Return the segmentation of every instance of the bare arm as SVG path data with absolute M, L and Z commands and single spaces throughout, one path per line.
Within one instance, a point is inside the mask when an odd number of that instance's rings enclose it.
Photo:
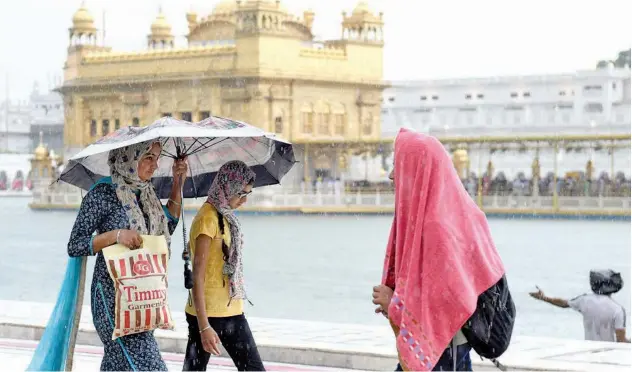
M 615 315 L 614 319 L 614 323 L 616 342 L 626 343 L 630 343 L 630 340 L 626 338 L 626 317 L 625 310 L 621 307 L 619 311 Z
M 567 300 L 566 299 L 551 297 L 544 296 L 541 300 L 548 303 L 561 308 L 569 308 L 569 305 Z
M 170 214 L 176 218 L 180 218 L 182 200 L 181 195 L 181 190 L 182 186 L 180 180 L 181 179 L 174 178 L 174 180 L 170 195 L 169 200 L 166 205 L 168 210 Z
M 539 290 L 537 292 L 533 292 L 529 293 L 531 297 L 548 303 L 561 308 L 568 308 L 570 307 L 568 301 L 568 300 L 560 298 L 550 297 L 546 296 L 539 287 L 535 287 Z
M 170 214 L 175 218 L 179 218 L 180 216 L 182 204 L 181 191 L 185 181 L 188 168 L 186 161 L 186 158 L 182 159 L 175 160 L 172 168 L 173 178 L 173 183 L 169 198 L 169 200 L 167 204 L 167 208 Z
M 106 232 L 95 236 L 92 240 L 92 249 L 94 254 L 96 254 L 102 250 L 102 249 L 110 246 L 117 243 L 117 234 L 119 230 L 114 230 L 112 231 Z
M 616 329 L 615 332 L 616 337 L 616 341 L 622 343 L 631 343 L 630 339 L 627 339 L 626 336 L 626 330 L 624 329 Z
M 195 253 L 193 263 L 193 275 L 194 285 L 192 291 L 194 304 L 197 316 L 198 324 L 200 330 L 207 328 L 209 326 L 208 319 L 206 312 L 205 295 L 204 293 L 206 268 L 211 246 L 212 238 L 206 235 L 200 234 L 195 241 Z

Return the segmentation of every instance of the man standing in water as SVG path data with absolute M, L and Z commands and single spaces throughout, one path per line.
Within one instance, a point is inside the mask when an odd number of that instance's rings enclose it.
M 626 337 L 626 316 L 624 308 L 612 299 L 611 295 L 618 292 L 623 286 L 623 282 L 619 273 L 609 270 L 592 270 L 590 274 L 590 283 L 593 293 L 579 296 L 570 300 L 559 298 L 548 297 L 537 287 L 538 291 L 529 294 L 534 298 L 546 302 L 561 308 L 571 308 L 581 313 L 583 317 L 585 336 L 585 340 L 613 342 L 631 342 Z

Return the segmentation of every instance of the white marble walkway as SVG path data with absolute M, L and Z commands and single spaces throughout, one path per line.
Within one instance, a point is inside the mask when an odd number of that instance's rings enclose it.
M 396 363 L 396 354 L 392 332 L 386 323 L 382 326 L 374 326 L 257 318 L 250 317 L 249 321 L 264 361 L 365 370 L 393 370 Z M 500 359 L 502 363 L 515 370 L 556 370 L 577 371 L 608 370 L 628 370 L 632 362 L 632 350 L 629 344 L 590 342 L 574 340 L 539 338 L 514 335 L 510 348 Z M 49 304 L 11 301 L 0 301 L 0 338 L 38 340 L 46 324 L 53 305 Z M 169 353 L 183 353 L 186 343 L 186 325 L 183 313 L 173 312 L 177 327 L 175 331 L 155 331 L 162 351 Z M 82 314 L 81 326 L 78 344 L 99 346 L 100 342 L 92 324 L 89 307 L 85 307 Z M 490 368 L 489 361 L 482 362 L 473 353 L 473 360 L 476 367 Z

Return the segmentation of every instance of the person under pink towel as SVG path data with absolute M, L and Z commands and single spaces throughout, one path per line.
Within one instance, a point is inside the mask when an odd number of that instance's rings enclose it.
M 382 284 L 373 288 L 373 303 L 378 305 L 376 312 L 387 316 L 395 333 L 399 360 L 398 370 L 471 370 L 470 347 L 460 330 L 476 309 L 478 296 L 497 282 L 504 275 L 504 267 L 492 240 L 486 218 L 464 188 L 443 145 L 433 137 L 402 129 L 396 138 L 394 167 L 390 177 L 395 183 L 395 213 L 386 253 Z

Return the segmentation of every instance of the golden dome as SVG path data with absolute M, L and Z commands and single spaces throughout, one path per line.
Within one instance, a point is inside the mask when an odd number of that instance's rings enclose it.
M 47 158 L 49 154 L 48 150 L 43 146 L 41 145 L 35 149 L 35 156 L 37 160 L 42 160 Z
M 217 4 L 213 10 L 212 14 L 225 14 L 232 13 L 236 10 L 237 6 L 237 4 L 236 0 L 224 0 Z
M 94 24 L 94 19 L 86 7 L 83 1 L 80 7 L 74 14 L 72 18 L 73 26 L 72 28 L 78 33 L 90 33 L 96 31 Z
M 166 19 L 165 15 L 160 11 L 158 15 L 154 21 L 151 26 L 151 31 L 152 35 L 171 36 L 171 26 Z
M 346 12 L 343 12 L 344 22 L 347 26 L 369 23 L 378 24 L 383 24 L 382 18 L 383 14 L 381 12 L 376 15 L 371 10 L 367 1 L 359 1 L 353 10 L 351 15 L 348 17 Z
M 197 13 L 193 11 L 191 11 L 186 13 L 186 18 L 188 23 L 196 23 L 197 21 Z
M 371 11 L 367 1 L 359 1 L 359 2 L 354 9 L 352 13 L 354 15 L 359 15 L 367 13 L 371 13 Z
M 49 155 L 49 151 L 43 143 L 43 132 L 40 131 L 39 135 L 40 139 L 40 142 L 38 146 L 34 152 L 36 161 L 37 160 L 43 160 L 48 159 Z
M 156 38 L 171 39 L 173 35 L 171 35 L 171 26 L 168 21 L 161 9 L 151 25 L 151 33 L 150 37 Z
M 74 24 L 81 23 L 93 23 L 94 19 L 85 6 L 85 2 L 82 2 L 81 6 L 80 7 L 74 14 L 72 20 Z

